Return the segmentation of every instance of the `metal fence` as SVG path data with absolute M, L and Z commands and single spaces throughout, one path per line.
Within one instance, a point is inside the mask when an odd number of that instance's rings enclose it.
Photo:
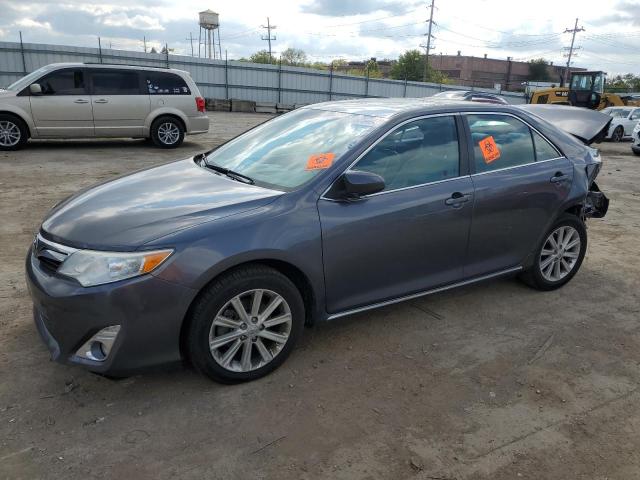
M 0 86 L 6 86 L 28 73 L 47 64 L 63 62 L 78 62 L 124 64 L 158 67 L 170 67 L 188 71 L 206 98 L 250 100 L 260 102 L 274 102 L 288 104 L 301 104 L 362 97 L 427 97 L 444 90 L 469 90 L 469 87 L 408 81 L 372 78 L 335 73 L 331 70 L 317 70 L 307 68 L 210 59 L 159 53 L 148 53 L 108 49 L 13 42 L 0 42 Z M 500 94 L 512 104 L 525 103 L 524 94 L 475 88 L 475 90 Z

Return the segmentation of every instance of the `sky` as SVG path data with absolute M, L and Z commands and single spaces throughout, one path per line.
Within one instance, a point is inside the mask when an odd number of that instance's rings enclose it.
M 142 50 L 144 36 L 148 45 L 158 48 L 166 43 L 178 54 L 191 55 L 190 34 L 195 37 L 194 47 L 197 56 L 198 12 L 209 8 L 219 13 L 222 51 L 227 51 L 229 58 L 247 57 L 268 45 L 263 39 L 267 17 L 276 28 L 272 33 L 277 39 L 271 43 L 275 54 L 291 47 L 304 50 L 310 61 L 328 61 L 341 58 L 349 60 L 396 58 L 405 51 L 425 44 L 430 1 L 402 0 L 222 0 L 207 2 L 188 0 L 156 0 L 152 1 L 106 0 L 102 4 L 69 0 L 0 0 L 0 41 L 18 41 L 21 30 L 25 42 L 96 47 L 100 35 L 103 47 L 130 50 Z M 461 54 L 527 61 L 541 57 L 556 64 L 566 64 L 565 49 L 571 43 L 571 34 L 564 31 L 574 27 L 576 16 L 580 16 L 578 26 L 585 29 L 576 35 L 576 54 L 572 66 L 603 70 L 611 75 L 627 73 L 640 74 L 640 0 L 539 0 L 527 2 L 488 0 L 435 0 L 432 54 Z

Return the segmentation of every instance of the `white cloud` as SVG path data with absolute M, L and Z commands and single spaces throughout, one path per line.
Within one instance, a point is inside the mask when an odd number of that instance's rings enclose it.
M 124 27 L 141 30 L 164 30 L 164 27 L 160 23 L 158 19 L 143 15 L 135 15 L 130 17 L 125 13 L 109 15 L 102 18 L 102 23 L 107 26 Z
M 14 25 L 25 28 L 32 28 L 50 30 L 52 29 L 50 22 L 41 22 L 34 20 L 30 18 L 23 18 L 16 21 Z

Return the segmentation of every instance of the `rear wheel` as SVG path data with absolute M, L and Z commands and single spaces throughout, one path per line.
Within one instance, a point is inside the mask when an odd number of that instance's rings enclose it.
M 304 323 L 304 305 L 300 293 L 291 281 L 276 270 L 265 266 L 257 265 L 240 268 L 224 275 L 209 286 L 195 305 L 190 321 L 187 344 L 192 363 L 197 369 L 214 380 L 226 383 L 233 383 L 257 379 L 269 373 L 282 364 L 290 353 L 301 334 Z
M 150 132 L 153 143 L 162 148 L 176 148 L 183 143 L 185 132 L 182 122 L 171 116 L 162 116 L 155 120 L 152 124 Z
M 620 142 L 623 138 L 624 134 L 624 130 L 622 126 L 617 126 L 619 127 L 616 127 L 613 133 L 611 138 L 613 142 Z
M 573 215 L 566 214 L 559 218 L 549 230 L 535 253 L 535 258 L 533 266 L 522 274 L 521 278 L 529 285 L 540 290 L 551 290 L 559 288 L 571 280 L 580 267 L 585 255 L 587 244 L 587 235 L 584 223 L 581 219 Z
M 17 150 L 23 147 L 28 138 L 28 130 L 26 124 L 19 118 L 12 115 L 0 114 L 0 150 L 3 151 Z

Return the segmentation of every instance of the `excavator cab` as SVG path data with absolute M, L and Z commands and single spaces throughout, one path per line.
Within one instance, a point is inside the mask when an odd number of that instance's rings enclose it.
M 568 97 L 570 105 L 592 109 L 598 109 L 603 96 L 606 74 L 601 71 L 578 71 L 576 72 L 571 72 Z

